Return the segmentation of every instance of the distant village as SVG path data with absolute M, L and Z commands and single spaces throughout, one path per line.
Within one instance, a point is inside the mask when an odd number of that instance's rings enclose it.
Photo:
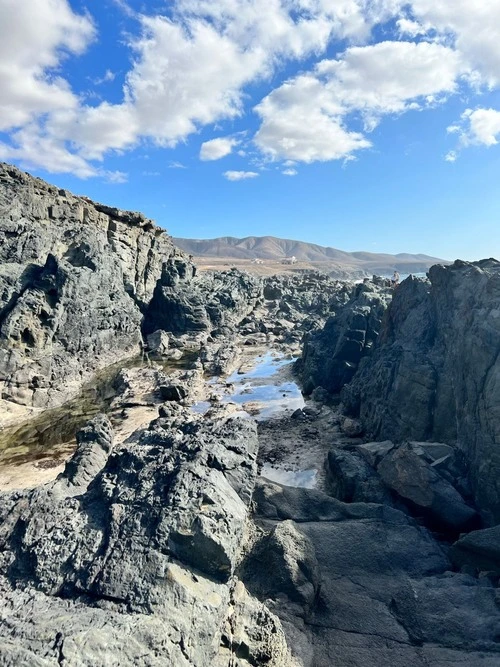
M 297 259 L 294 255 L 290 257 L 286 257 L 281 259 L 281 264 L 288 265 L 292 265 L 297 263 Z M 256 258 L 252 259 L 252 264 L 256 264 L 260 265 L 264 264 L 264 260 L 259 258 Z

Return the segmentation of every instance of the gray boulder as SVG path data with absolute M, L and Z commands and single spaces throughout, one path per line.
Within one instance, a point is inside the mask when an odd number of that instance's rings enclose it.
M 167 332 L 160 330 L 158 330 L 147 336 L 147 343 L 149 350 L 161 356 L 167 354 L 169 350 L 170 345 L 170 341 L 169 336 Z
M 390 494 L 373 468 L 360 455 L 353 452 L 334 449 L 328 453 L 327 462 L 327 484 L 328 492 L 336 498 L 346 503 L 357 502 L 391 503 Z
M 229 418 L 221 411 L 216 422 L 192 415 L 178 407 L 173 417 L 157 420 L 140 436 L 112 451 L 110 424 L 100 416 L 79 433 L 79 448 L 63 474 L 53 483 L 33 490 L 0 495 L 0 649 L 2 665 L 137 665 L 221 666 L 258 664 L 266 655 L 266 664 L 283 667 L 291 661 L 279 620 L 259 602 L 249 596 L 234 575 L 238 563 L 246 525 L 248 508 L 257 472 L 257 441 L 255 425 L 248 420 Z M 238 663 L 231 661 L 227 649 L 240 655 Z
M 460 566 L 469 565 L 479 570 L 492 571 L 500 575 L 500 526 L 496 526 L 481 530 L 474 531 L 462 536 L 453 546 L 451 553 L 453 560 Z
M 283 577 L 288 568 L 284 558 L 267 571 L 267 603 L 280 618 L 287 638 L 305 667 L 328 667 L 335 664 L 356 667 L 419 666 L 447 667 L 451 665 L 494 666 L 500 659 L 500 651 L 497 640 L 500 629 L 500 613 L 497 602 L 497 590 L 489 581 L 450 571 L 450 564 L 445 554 L 428 531 L 400 511 L 378 504 L 354 503 L 347 505 L 314 490 L 285 487 L 277 484 L 258 482 L 255 493 L 256 520 L 264 529 L 273 530 L 276 523 L 283 520 L 306 538 L 314 551 L 318 584 L 313 602 L 300 602 L 281 595 Z M 242 574 L 250 588 L 253 583 L 254 569 Z M 281 553 L 279 545 L 268 559 L 279 558 Z M 297 567 L 302 557 L 298 551 Z
M 403 446 L 393 449 L 386 454 L 377 466 L 377 470 L 384 483 L 410 505 L 415 511 L 420 512 L 432 522 L 443 528 L 459 530 L 472 527 L 477 518 L 477 513 L 473 508 L 466 504 L 457 490 L 445 479 L 434 468 L 409 446 Z

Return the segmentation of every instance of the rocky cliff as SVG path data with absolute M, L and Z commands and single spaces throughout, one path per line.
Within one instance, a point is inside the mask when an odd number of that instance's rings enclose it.
M 347 410 L 354 415 L 359 415 L 368 433 L 376 438 L 400 441 L 405 439 L 432 440 L 448 443 L 459 449 L 466 461 L 475 498 L 485 517 L 490 521 L 500 522 L 500 309 L 500 261 L 484 260 L 476 263 L 459 262 L 447 267 L 437 265 L 431 268 L 428 281 L 409 278 L 400 285 L 386 314 L 375 351 L 363 361 L 351 384 L 344 388 L 343 397 Z
M 378 338 L 383 315 L 392 297 L 392 291 L 382 278 L 372 281 L 366 281 L 351 290 L 350 299 L 345 303 L 338 303 L 333 313 L 323 327 L 308 333 L 304 341 L 302 356 L 299 367 L 303 382 L 304 393 L 309 394 L 316 388 L 322 388 L 331 393 L 338 393 L 354 376 L 362 359 L 372 351 Z
M 0 383 L 2 399 L 42 408 L 59 404 L 78 391 L 82 383 L 98 369 L 140 351 L 142 312 L 150 301 L 164 266 L 176 261 L 183 263 L 185 281 L 192 276 L 193 270 L 182 253 L 174 247 L 168 235 L 141 214 L 126 212 L 100 205 L 58 189 L 3 163 L 0 169 Z
M 141 214 L 111 208 L 61 190 L 6 164 L 0 164 L 0 387 L 2 400 L 39 408 L 58 405 L 77 393 L 83 383 L 99 369 L 140 352 L 144 336 L 159 329 L 177 334 L 193 331 L 211 332 L 229 324 L 234 325 L 254 309 L 262 298 L 262 283 L 237 271 L 197 276 L 195 268 L 184 253 L 175 247 L 167 233 Z

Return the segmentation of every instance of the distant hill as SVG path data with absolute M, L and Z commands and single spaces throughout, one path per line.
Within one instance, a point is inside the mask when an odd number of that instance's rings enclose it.
M 271 261 L 278 261 L 293 256 L 300 262 L 310 263 L 314 266 L 323 265 L 325 270 L 342 270 L 370 273 L 387 273 L 396 270 L 405 273 L 425 272 L 432 265 L 438 263 L 449 263 L 441 259 L 421 254 L 402 253 L 395 255 L 365 252 L 346 252 L 330 247 L 326 247 L 315 244 L 269 236 L 259 237 L 252 236 L 244 238 L 224 237 L 202 240 L 195 239 L 173 238 L 174 243 L 182 249 L 195 257 L 243 260 L 259 259 Z

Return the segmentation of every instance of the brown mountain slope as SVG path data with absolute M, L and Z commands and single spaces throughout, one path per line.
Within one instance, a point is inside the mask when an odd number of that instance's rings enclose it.
M 194 239 L 174 238 L 174 243 L 187 252 L 197 257 L 245 260 L 259 259 L 271 261 L 278 261 L 293 256 L 300 262 L 307 262 L 314 265 L 323 264 L 326 270 L 330 265 L 348 270 L 371 272 L 386 273 L 396 269 L 403 272 L 424 272 L 432 265 L 438 263 L 447 263 L 441 259 L 421 254 L 413 254 L 403 253 L 395 255 L 365 252 L 346 252 L 333 248 L 305 242 L 268 236 L 260 237 L 251 236 L 246 238 L 224 237 L 202 240 Z

